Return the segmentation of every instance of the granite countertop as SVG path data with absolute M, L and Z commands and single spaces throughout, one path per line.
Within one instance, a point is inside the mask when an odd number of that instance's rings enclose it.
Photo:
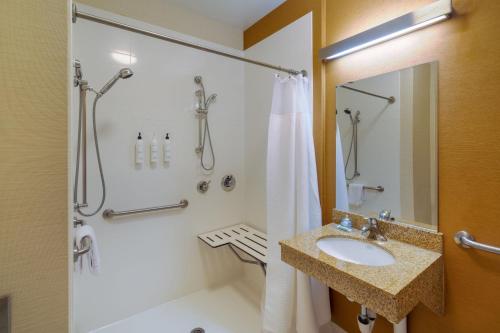
M 382 242 L 366 240 L 361 234 L 359 230 L 354 229 L 350 233 L 336 229 L 336 224 L 333 223 L 314 230 L 280 242 L 283 261 L 308 274 L 315 277 L 330 287 L 356 302 L 365 305 L 393 322 L 397 322 L 407 315 L 419 301 L 423 303 L 439 314 L 443 312 L 443 285 L 442 256 L 440 252 L 430 250 L 392 239 Z M 372 243 L 381 247 L 390 253 L 395 257 L 395 263 L 387 266 L 369 266 L 351 263 L 335 258 L 321 251 L 316 244 L 317 239 L 331 236 L 351 238 Z

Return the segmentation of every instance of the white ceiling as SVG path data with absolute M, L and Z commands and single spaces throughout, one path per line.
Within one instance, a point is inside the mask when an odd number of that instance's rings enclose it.
M 164 0 L 164 1 L 170 2 L 182 7 L 187 8 L 200 13 L 208 17 L 241 29 L 245 29 L 251 26 L 261 18 L 284 2 L 286 0 Z

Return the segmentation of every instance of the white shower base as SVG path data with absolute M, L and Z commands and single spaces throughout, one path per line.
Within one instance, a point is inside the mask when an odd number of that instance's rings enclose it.
M 206 333 L 255 333 L 261 331 L 261 323 L 260 306 L 258 302 L 258 295 L 249 295 L 243 284 L 237 282 L 214 289 L 205 289 L 169 302 L 90 332 L 91 333 L 188 333 L 194 328 L 199 327 L 204 328 Z

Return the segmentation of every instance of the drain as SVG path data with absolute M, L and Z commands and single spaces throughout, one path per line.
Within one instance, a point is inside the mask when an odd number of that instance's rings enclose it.
M 196 328 L 192 329 L 190 333 L 205 333 L 205 330 L 202 328 Z

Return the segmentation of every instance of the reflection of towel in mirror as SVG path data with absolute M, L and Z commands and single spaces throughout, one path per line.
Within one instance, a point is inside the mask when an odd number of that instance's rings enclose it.
M 365 195 L 364 184 L 350 183 L 348 186 L 348 196 L 349 204 L 353 206 L 358 207 L 362 205 L 365 200 Z

